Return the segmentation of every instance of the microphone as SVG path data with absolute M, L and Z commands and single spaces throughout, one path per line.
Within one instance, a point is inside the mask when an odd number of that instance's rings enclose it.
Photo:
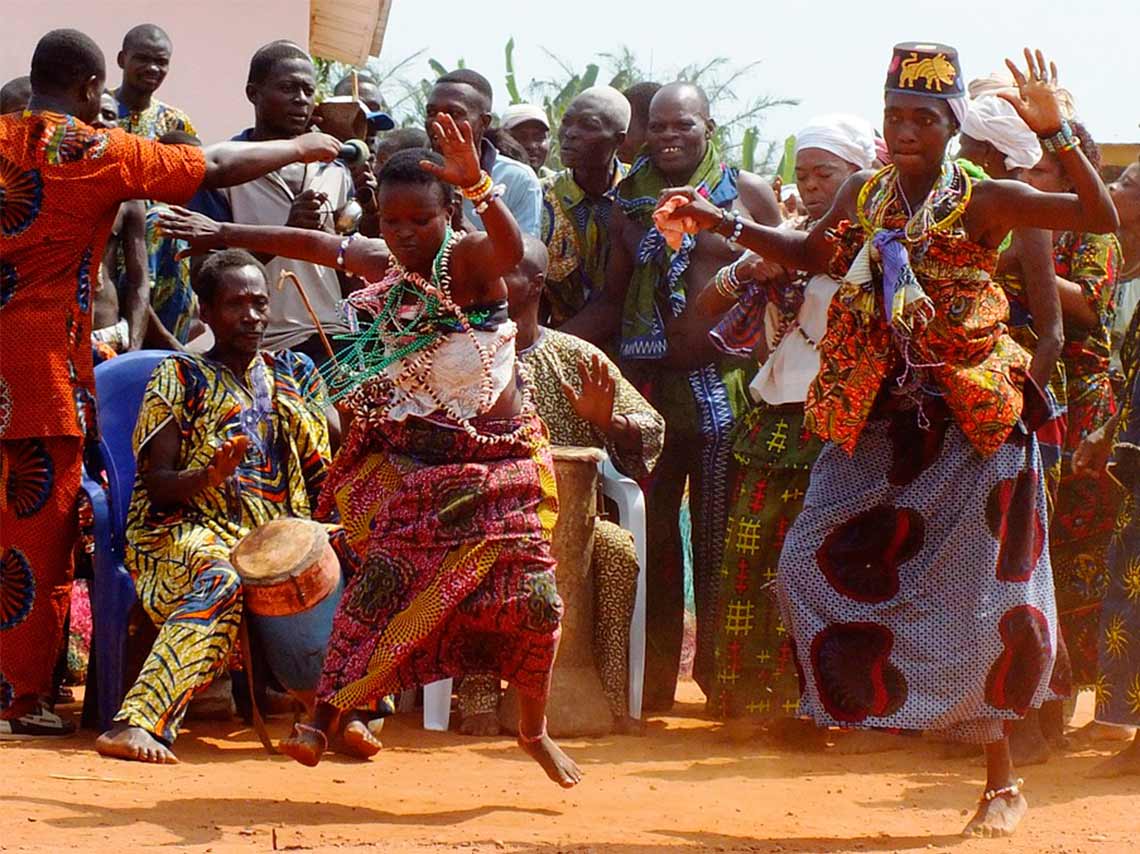
M 364 164 L 369 158 L 371 154 L 369 147 L 364 141 L 357 139 L 349 139 L 342 147 L 337 157 L 337 159 L 349 167 L 355 167 Z

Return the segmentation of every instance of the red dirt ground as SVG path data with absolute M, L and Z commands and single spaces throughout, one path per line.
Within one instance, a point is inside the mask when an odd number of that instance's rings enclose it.
M 876 852 L 950 850 L 958 852 L 1082 852 L 1102 854 L 1140 850 L 1140 781 L 1088 781 L 1083 773 L 1110 750 L 1109 744 L 1024 770 L 1031 812 L 1014 840 L 966 841 L 957 836 L 982 785 L 982 769 L 976 760 L 940 760 L 937 746 L 916 740 L 911 750 L 859 757 L 781 753 L 759 744 L 729 744 L 716 724 L 700 719 L 699 691 L 687 682 L 674 714 L 653 720 L 645 737 L 621 736 L 565 743 L 587 774 L 581 787 L 567 794 L 556 787 L 507 738 L 481 739 L 422 731 L 415 716 L 393 718 L 385 731 L 386 750 L 366 764 L 331 756 L 312 770 L 280 757 L 267 757 L 253 735 L 240 724 L 193 723 L 176 743 L 182 765 L 155 767 L 102 759 L 93 752 L 93 732 L 55 743 L 0 743 L 0 851 L 120 851 L 161 846 L 199 852 L 336 851 L 603 852 L 612 853 L 705 851 L 802 852 Z M 270 723 L 275 738 L 285 732 L 285 720 Z

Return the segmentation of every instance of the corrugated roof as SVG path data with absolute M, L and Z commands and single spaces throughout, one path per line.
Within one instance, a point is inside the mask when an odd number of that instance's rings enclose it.
M 355 65 L 362 65 L 368 57 L 379 55 L 387 23 L 392 0 L 310 0 L 310 50 L 314 55 L 325 59 L 336 60 Z

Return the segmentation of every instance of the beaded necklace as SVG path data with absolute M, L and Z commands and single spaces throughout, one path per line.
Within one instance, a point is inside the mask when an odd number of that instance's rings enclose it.
M 430 381 L 434 356 L 450 335 L 466 334 L 481 363 L 480 395 L 475 410 L 484 413 L 495 403 L 494 352 L 479 341 L 474 329 L 491 313 L 480 307 L 469 316 L 451 297 L 450 255 L 460 238 L 449 226 L 432 266 L 431 280 L 408 270 L 393 257 L 388 271 L 380 282 L 348 297 L 351 306 L 374 314 L 373 323 L 357 336 L 345 355 L 325 368 L 326 378 L 333 402 L 352 396 L 348 403 L 360 416 L 387 418 L 399 396 L 410 387 L 427 396 L 435 405 L 477 442 L 486 444 L 512 440 L 523 426 L 504 434 L 482 434 L 452 401 L 442 401 Z M 522 384 L 523 410 L 531 404 L 527 386 Z M 366 386 L 383 386 L 387 391 L 379 396 L 366 390 Z M 388 367 L 403 362 L 397 375 L 386 375 Z M 513 346 L 510 341 L 500 346 Z

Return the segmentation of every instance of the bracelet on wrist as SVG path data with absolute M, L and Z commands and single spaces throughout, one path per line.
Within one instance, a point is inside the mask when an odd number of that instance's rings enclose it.
M 732 217 L 733 215 L 734 224 L 731 235 L 728 238 L 730 242 L 737 243 L 743 231 L 744 226 L 744 222 L 739 212 L 733 210 Z
M 340 244 L 336 259 L 336 268 L 342 270 L 346 270 L 345 263 L 346 254 L 349 247 L 360 235 L 358 232 L 354 232 L 343 239 Z
M 489 193 L 493 188 L 493 179 L 486 171 L 482 171 L 480 178 L 476 183 L 468 187 L 461 188 L 461 192 L 464 197 L 472 202 L 481 199 Z
M 1079 137 L 1075 136 L 1069 123 L 1066 119 L 1062 118 L 1060 127 L 1054 134 L 1038 137 L 1044 150 L 1055 154 L 1074 149 L 1082 143 Z
M 498 184 L 493 187 L 483 196 L 478 199 L 471 199 L 472 203 L 477 214 L 482 215 L 494 200 L 500 198 L 505 194 L 506 188 L 505 184 Z

